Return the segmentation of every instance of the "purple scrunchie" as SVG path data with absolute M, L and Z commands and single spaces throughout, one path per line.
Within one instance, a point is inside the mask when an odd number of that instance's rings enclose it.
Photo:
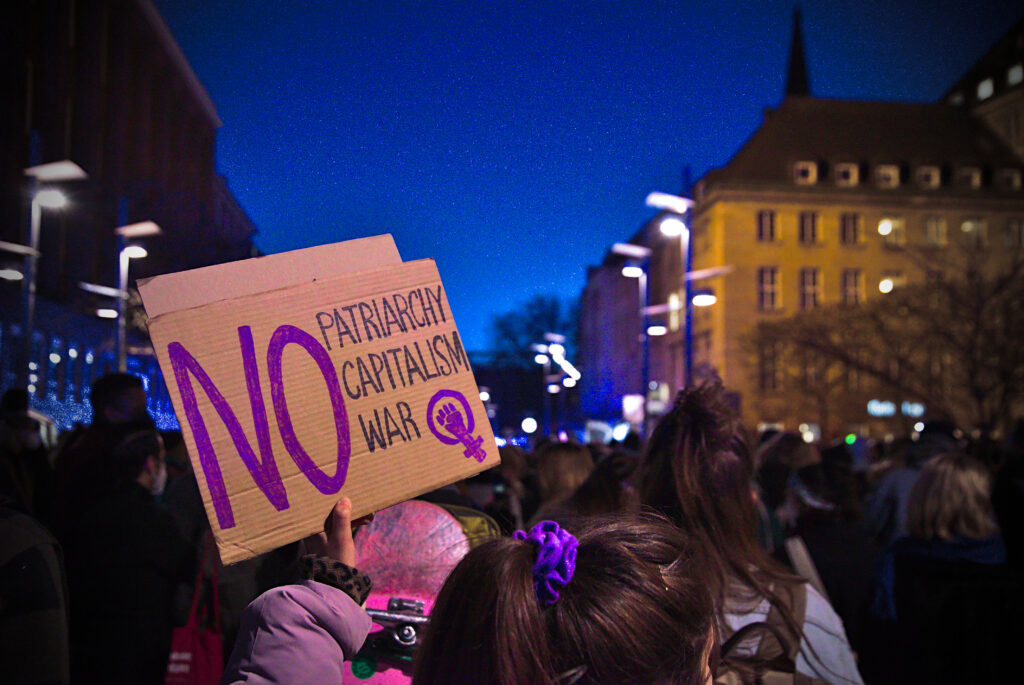
M 533 567 L 532 574 L 535 590 L 539 601 L 546 606 L 554 604 L 559 598 L 559 590 L 567 585 L 571 580 L 575 572 L 578 541 L 575 536 L 563 529 L 555 521 L 542 521 L 536 525 L 527 533 L 521 530 L 514 533 L 515 539 L 526 541 L 537 546 L 537 557 Z

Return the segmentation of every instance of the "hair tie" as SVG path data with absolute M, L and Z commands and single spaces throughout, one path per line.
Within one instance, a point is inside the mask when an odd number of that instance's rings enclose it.
M 571 580 L 575 571 L 578 542 L 577 538 L 553 521 L 542 521 L 531 528 L 530 533 L 520 530 L 514 533 L 515 539 L 525 541 L 538 547 L 537 557 L 532 570 L 532 576 L 536 594 L 540 603 L 546 606 L 554 604 L 559 598 L 559 590 L 567 585 Z

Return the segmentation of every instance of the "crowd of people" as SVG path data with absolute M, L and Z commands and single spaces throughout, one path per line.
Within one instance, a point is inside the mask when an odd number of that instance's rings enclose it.
M 1017 620 L 1024 610 L 1024 511 L 1024 427 L 1000 442 L 966 436 L 947 422 L 933 421 L 912 438 L 892 442 L 815 445 L 788 431 L 749 436 L 716 382 L 683 390 L 647 438 L 609 445 L 543 441 L 529 451 L 504 446 L 498 468 L 422 496 L 427 501 L 470 508 L 490 516 L 503 534 L 470 550 L 443 585 L 409 671 L 413 683 L 664 684 L 807 682 L 888 684 L 995 681 L 1017 672 L 1012 650 L 1024 635 Z M 374 579 L 359 570 L 350 503 L 343 497 L 330 514 L 319 544 L 304 540 L 226 568 L 203 553 L 211 538 L 202 500 L 179 435 L 159 432 L 147 414 L 142 383 L 130 374 L 107 374 L 92 387 L 93 422 L 58 438 L 20 390 L 6 393 L 0 411 L 0 674 L 11 683 L 163 683 L 173 627 L 185 622 L 198 574 L 201 591 L 216 583 L 226 683 L 336 683 L 372 628 L 363 606 Z

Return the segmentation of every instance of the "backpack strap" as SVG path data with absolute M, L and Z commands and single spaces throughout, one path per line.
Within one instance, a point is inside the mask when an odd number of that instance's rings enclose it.
M 786 655 L 794 664 L 800 651 L 801 633 L 793 635 L 791 629 L 785 621 L 782 612 L 777 605 L 773 603 L 766 617 L 765 623 L 773 628 L 771 633 L 776 637 L 776 641 L 762 640 L 757 651 L 757 656 L 770 660 L 780 653 Z M 801 631 L 805 619 L 807 598 L 807 584 L 802 582 L 794 585 L 780 586 L 776 590 L 777 595 L 787 607 Z M 785 635 L 785 639 L 778 638 Z

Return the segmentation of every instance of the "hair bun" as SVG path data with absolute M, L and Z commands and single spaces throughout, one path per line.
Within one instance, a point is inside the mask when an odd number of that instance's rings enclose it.
M 686 387 L 677 394 L 672 412 L 687 432 L 691 433 L 696 441 L 706 449 L 724 449 L 728 447 L 736 431 L 738 418 L 735 411 L 726 400 L 724 388 L 720 379 L 716 378 L 701 384 Z

